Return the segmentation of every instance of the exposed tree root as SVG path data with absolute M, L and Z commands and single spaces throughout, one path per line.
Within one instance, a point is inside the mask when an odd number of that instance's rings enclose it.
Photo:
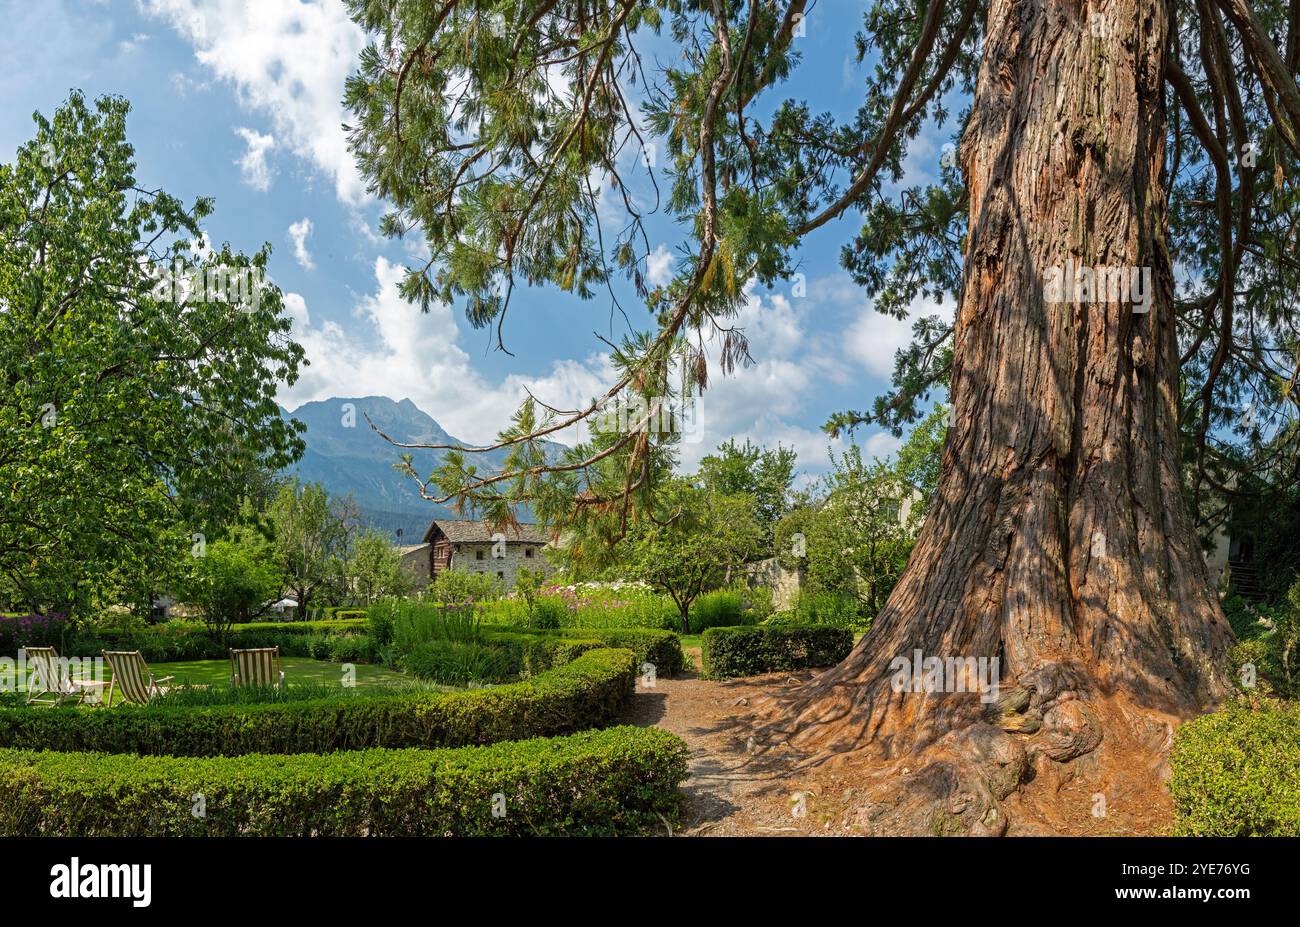
M 1132 705 L 1126 698 L 1070 689 L 1044 696 L 1036 689 L 1013 685 L 986 705 L 970 695 L 926 696 L 930 710 L 926 713 L 920 696 L 892 704 L 892 719 L 865 724 L 824 697 L 826 682 L 818 678 L 786 698 L 774 697 L 757 706 L 753 718 L 756 751 L 790 748 L 802 755 L 801 765 L 832 767 L 852 774 L 863 796 L 850 821 L 864 833 L 879 835 L 998 835 L 1073 833 L 1085 829 L 1108 833 L 1107 818 L 1117 814 L 1124 820 L 1163 819 L 1169 800 L 1165 787 L 1168 751 L 1180 717 Z M 935 718 L 953 726 L 943 733 L 936 733 Z

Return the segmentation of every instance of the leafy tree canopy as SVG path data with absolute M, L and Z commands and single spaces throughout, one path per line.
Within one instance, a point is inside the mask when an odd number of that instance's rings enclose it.
M 633 576 L 668 594 L 679 608 L 683 633 L 690 633 L 689 609 L 698 596 L 721 585 L 758 551 L 762 530 L 755 516 L 753 500 L 746 495 L 726 495 L 699 488 L 685 480 L 675 479 L 667 482 L 659 496 L 662 509 L 655 517 L 642 520 L 633 532 L 617 544 L 620 559 Z
M 253 472 L 286 466 L 302 452 L 302 441 L 275 404 L 276 384 L 294 382 L 304 352 L 291 340 L 278 289 L 264 281 L 269 245 L 251 256 L 204 242 L 201 224 L 214 205 L 203 197 L 187 207 L 179 199 L 140 183 L 126 132 L 127 102 L 109 96 L 90 104 L 74 92 L 49 120 L 37 113 L 35 138 L 19 148 L 15 163 L 0 165 L 0 371 L 0 429 L 6 437 L 0 453 L 0 601 L 29 608 L 83 610 L 99 597 L 147 602 L 151 584 L 197 535 L 213 537 L 237 514 L 241 489 Z M 188 278 L 176 285 L 161 273 L 180 261 L 218 279 L 241 281 L 217 294 Z
M 706 490 L 725 495 L 746 495 L 753 499 L 756 518 L 762 532 L 760 547 L 763 555 L 771 555 L 773 526 L 787 510 L 789 493 L 794 479 L 797 454 L 792 448 L 763 449 L 746 440 L 743 446 L 732 439 L 720 445 L 715 453 L 702 459 L 699 470 L 699 479 Z
M 552 285 L 587 298 L 603 291 L 631 321 L 608 393 L 576 411 L 529 415 L 501 434 L 502 443 L 517 448 L 596 413 L 603 401 L 670 378 L 688 392 L 708 386 L 710 362 L 723 372 L 749 360 L 744 334 L 730 323 L 750 284 L 769 285 L 795 274 L 806 236 L 848 215 L 861 217 L 842 243 L 841 264 L 882 312 L 901 318 L 919 297 L 946 303 L 961 289 L 970 202 L 956 153 L 971 96 L 980 64 L 988 5 L 937 0 L 876 0 L 867 6 L 857 41 L 865 82 L 859 111 L 842 119 L 812 100 L 782 96 L 782 83 L 800 64 L 799 37 L 811 22 L 843 11 L 798 0 L 450 0 L 418 4 L 349 0 L 350 13 L 374 37 L 346 91 L 353 150 L 376 192 L 394 205 L 383 226 L 393 236 L 418 228 L 429 245 L 428 260 L 411 268 L 402 292 L 425 307 L 434 299 L 461 304 L 475 326 L 494 326 L 504 348 L 506 315 L 517 286 Z M 1180 418 L 1195 509 L 1204 524 L 1211 494 L 1241 494 L 1230 477 L 1266 468 L 1273 477 L 1251 491 L 1275 492 L 1300 480 L 1298 355 L 1300 107 L 1300 10 L 1287 0 L 1176 2 L 1165 86 L 1167 249 L 1181 281 L 1176 296 L 1184 380 Z M 866 405 L 831 417 L 830 433 L 876 424 L 897 433 L 926 414 L 932 392 L 946 388 L 954 351 L 952 316 L 941 312 L 914 321 L 914 342 L 897 354 L 892 388 Z M 430 480 L 438 497 L 537 499 L 551 470 L 525 452 L 508 478 L 478 474 L 463 456 Z M 590 446 L 559 464 L 566 489 L 582 465 L 601 463 L 644 490 L 654 445 L 628 433 L 612 447 Z M 662 286 L 647 285 L 648 217 L 657 211 L 680 233 L 678 274 Z M 934 181 L 899 188 L 909 145 L 925 128 L 951 133 Z M 611 287 L 621 275 L 648 312 L 627 312 Z

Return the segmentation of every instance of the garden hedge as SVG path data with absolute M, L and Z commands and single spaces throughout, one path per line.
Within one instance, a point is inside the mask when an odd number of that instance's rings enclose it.
M 633 694 L 639 663 L 629 650 L 603 649 L 591 651 L 531 679 L 502 686 L 455 692 L 405 691 L 341 694 L 335 697 L 290 702 L 199 706 L 152 706 L 0 708 L 0 747 L 184 756 L 230 756 L 255 753 L 322 753 L 378 747 L 457 747 L 564 734 L 611 723 Z
M 279 622 L 252 622 L 232 625 L 231 630 L 236 633 L 245 632 L 272 632 L 289 635 L 300 634 L 355 634 L 366 633 L 368 629 L 368 622 L 363 614 L 346 618 L 340 617 L 332 619 Z
M 318 755 L 252 755 L 219 758 L 135 757 L 117 754 L 33 752 L 0 749 L 0 836 L 360 836 L 613 835 L 639 833 L 675 820 L 679 801 L 678 785 L 687 776 L 687 747 L 677 736 L 654 728 L 619 727 L 562 737 L 447 750 L 369 750 Z
M 523 678 L 529 678 L 566 664 L 587 651 L 607 648 L 603 641 L 503 633 L 483 634 L 482 640 L 469 642 L 435 639 L 416 646 L 402 658 L 405 668 L 417 678 L 452 685 L 463 685 L 473 683 L 501 683 Z
M 707 629 L 702 636 L 702 671 L 705 678 L 721 679 L 775 672 L 832 666 L 847 657 L 853 646 L 854 634 L 850 629 L 825 625 L 783 626 L 751 626 Z
M 1300 836 L 1300 705 L 1269 700 L 1256 709 L 1242 701 L 1182 725 L 1176 734 L 1172 753 L 1170 786 L 1175 806 L 1175 833 L 1186 836 Z
M 73 634 L 58 644 L 61 653 L 68 655 L 93 656 L 104 650 L 139 650 L 147 662 L 165 662 L 228 658 L 229 648 L 280 647 L 284 656 L 311 656 L 315 653 L 324 653 L 327 660 L 344 645 L 335 643 L 335 638 L 364 637 L 368 625 L 363 618 L 342 621 L 267 622 L 233 625 L 225 643 L 215 639 L 201 627 L 189 622 L 169 622 L 147 628 L 124 631 L 102 630 L 84 634 Z M 358 658 L 342 662 L 366 662 L 372 651 L 368 637 L 364 643 L 356 642 L 351 653 Z
M 501 633 L 574 639 L 593 639 L 603 642 L 605 646 L 630 650 L 635 654 L 638 664 L 649 663 L 654 666 L 657 675 L 672 676 L 680 672 L 684 664 L 679 635 L 670 631 L 647 628 L 591 628 L 575 627 L 543 630 L 484 625 L 484 630 L 493 635 Z
M 552 633 L 542 635 L 508 632 L 490 631 L 484 634 L 484 643 L 503 649 L 507 653 L 508 674 L 513 677 L 527 678 L 568 663 L 589 651 L 613 646 L 591 634 L 578 637 L 563 636 Z M 622 647 L 631 650 L 635 653 L 634 648 Z

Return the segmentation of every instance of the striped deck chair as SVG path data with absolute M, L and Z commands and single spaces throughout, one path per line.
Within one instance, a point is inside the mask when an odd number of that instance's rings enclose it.
M 166 694 L 170 687 L 161 685 L 174 679 L 171 675 L 156 679 L 139 651 L 103 651 L 103 656 L 110 666 L 113 674 L 109 690 L 108 704 L 111 708 L 113 694 L 115 689 L 130 703 L 139 704 L 147 704 L 156 696 Z
M 280 668 L 279 645 L 269 648 L 241 649 L 230 649 L 231 671 L 231 686 L 237 688 L 243 686 L 268 687 L 282 687 L 286 676 Z
M 82 702 L 87 695 L 109 684 L 101 681 L 76 679 L 67 672 L 67 667 L 54 647 L 27 647 L 25 651 L 25 659 L 33 665 L 34 672 L 28 688 L 27 705 L 40 704 L 59 705 L 71 698 Z

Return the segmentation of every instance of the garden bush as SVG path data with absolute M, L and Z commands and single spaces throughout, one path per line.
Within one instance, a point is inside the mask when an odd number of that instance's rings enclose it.
M 852 630 L 824 625 L 812 626 L 766 626 L 714 628 L 704 631 L 702 639 L 702 673 L 707 678 L 720 679 L 774 672 L 831 666 L 847 657 L 855 641 Z
M 554 634 L 533 634 L 510 631 L 490 630 L 482 633 L 479 641 L 469 642 L 435 640 L 420 645 L 404 658 L 405 667 L 418 678 L 449 685 L 464 685 L 470 683 L 499 683 L 514 679 L 531 677 L 570 662 L 585 652 L 611 646 L 600 639 L 567 637 Z
M 1175 806 L 1175 833 L 1185 836 L 1300 836 L 1300 705 L 1265 699 L 1255 708 L 1243 700 L 1182 725 L 1176 734 L 1172 753 L 1170 786 Z
M 312 656 L 314 651 L 325 654 L 317 659 L 338 659 L 333 653 L 347 653 L 355 657 L 342 662 L 368 662 L 371 649 L 369 642 L 355 641 L 334 651 L 333 643 L 321 644 L 320 639 L 352 636 L 360 638 L 368 627 L 364 620 L 285 623 L 273 622 L 233 625 L 225 643 L 213 637 L 198 623 L 175 621 L 147 627 L 121 631 L 97 630 L 93 633 L 74 631 L 68 633 L 59 651 L 66 656 L 96 656 L 103 650 L 139 650 L 147 662 L 166 662 L 228 658 L 229 648 L 280 647 L 284 656 Z
M 1289 591 L 1286 600 L 1274 605 L 1256 604 L 1237 597 L 1230 597 L 1224 604 L 1224 610 L 1239 642 L 1229 654 L 1238 675 L 1238 687 L 1248 690 L 1254 688 L 1286 698 L 1300 697 L 1300 582 Z M 1240 673 L 1247 663 L 1253 667 L 1253 679 Z
M 509 655 L 504 648 L 483 642 L 466 642 L 447 640 L 432 640 L 418 645 L 404 657 L 407 670 L 418 678 L 448 685 L 465 685 L 471 683 L 490 683 L 503 682 L 511 676 Z
M 558 629 L 563 625 L 568 615 L 568 610 L 558 598 L 544 596 L 537 598 L 534 604 L 532 613 L 528 616 L 528 623 L 530 627 L 543 630 Z
M 802 626 L 813 625 L 825 625 L 862 630 L 869 627 L 874 616 L 861 614 L 856 597 L 842 593 L 804 590 L 799 593 L 786 623 Z
M 368 633 L 375 645 L 381 647 L 392 644 L 393 624 L 395 615 L 401 601 L 389 599 L 379 602 L 369 610 L 367 617 L 367 625 Z
M 425 590 L 424 595 L 432 602 L 444 604 L 458 604 L 472 602 L 483 602 L 501 598 L 506 592 L 504 582 L 491 573 L 453 569 L 439 572 Z
M 329 636 L 329 660 L 342 663 L 372 663 L 375 657 L 374 648 L 368 636 L 363 635 L 337 635 Z
M 570 662 L 585 652 L 615 646 L 593 635 L 581 637 L 570 636 L 554 633 L 536 634 L 489 630 L 484 633 L 484 640 L 503 651 L 508 661 L 507 676 L 528 678 Z M 619 645 L 623 649 L 636 649 Z
M 64 639 L 67 629 L 67 620 L 65 616 L 57 614 L 6 614 L 0 615 L 0 656 L 14 656 L 20 648 L 31 646 L 59 646 Z
M 308 657 L 317 660 L 344 663 L 371 663 L 375 657 L 375 650 L 369 637 L 363 634 L 318 634 L 312 635 L 290 636 L 280 644 L 282 656 Z
M 391 626 L 391 642 L 399 654 L 409 653 L 420 645 L 439 640 L 466 643 L 481 641 L 480 619 L 478 609 L 470 604 L 440 604 L 409 601 L 399 603 L 392 609 Z
M 121 755 L 0 750 L 0 836 L 68 835 L 85 836 L 361 836 L 614 835 L 639 833 L 676 819 L 679 805 L 678 784 L 687 777 L 687 749 L 678 736 L 653 728 L 620 727 L 563 737 L 448 750 L 369 750 L 318 755 L 251 755 L 219 758 L 135 757 Z M 204 796 L 204 816 L 194 815 L 194 795 Z M 502 814 L 494 815 L 494 796 L 500 796 Z
M 594 628 L 623 628 L 640 627 L 670 630 L 679 627 L 680 620 L 677 608 L 670 598 L 636 586 L 552 586 L 543 587 L 536 599 L 535 608 L 546 608 L 547 621 L 557 623 L 559 627 Z M 528 626 L 530 619 L 525 603 L 519 599 L 503 598 L 483 605 L 484 620 L 489 623 Z
M 775 612 L 774 591 L 770 586 L 756 585 L 746 588 L 744 594 L 749 604 L 749 613 L 752 617 L 752 623 L 759 623 L 770 617 Z
M 527 681 L 463 692 L 378 690 L 296 702 L 201 707 L 121 706 L 108 710 L 75 707 L 0 707 L 0 747 L 200 756 L 236 755 L 252 753 L 319 753 L 375 747 L 432 747 L 478 745 L 541 736 L 553 736 L 610 723 L 631 697 L 639 664 L 631 650 L 595 649 Z
M 503 633 L 509 633 L 519 636 L 529 635 L 570 641 L 591 640 L 602 642 L 604 646 L 632 650 L 639 665 L 649 663 L 653 665 L 658 675 L 672 676 L 680 672 L 684 664 L 684 658 L 679 637 L 675 632 L 650 628 L 563 628 L 547 631 L 535 631 L 528 629 L 506 628 L 484 625 L 484 632 L 494 637 Z
M 1272 608 L 1268 604 L 1256 603 L 1237 595 L 1231 595 L 1222 602 L 1223 610 L 1238 641 L 1252 640 L 1266 634 L 1274 616 Z
M 750 624 L 754 621 L 743 609 L 743 596 L 739 590 L 724 589 L 702 594 L 691 606 L 689 612 L 691 631 L 698 634 L 709 628 L 723 626 L 727 627 Z

